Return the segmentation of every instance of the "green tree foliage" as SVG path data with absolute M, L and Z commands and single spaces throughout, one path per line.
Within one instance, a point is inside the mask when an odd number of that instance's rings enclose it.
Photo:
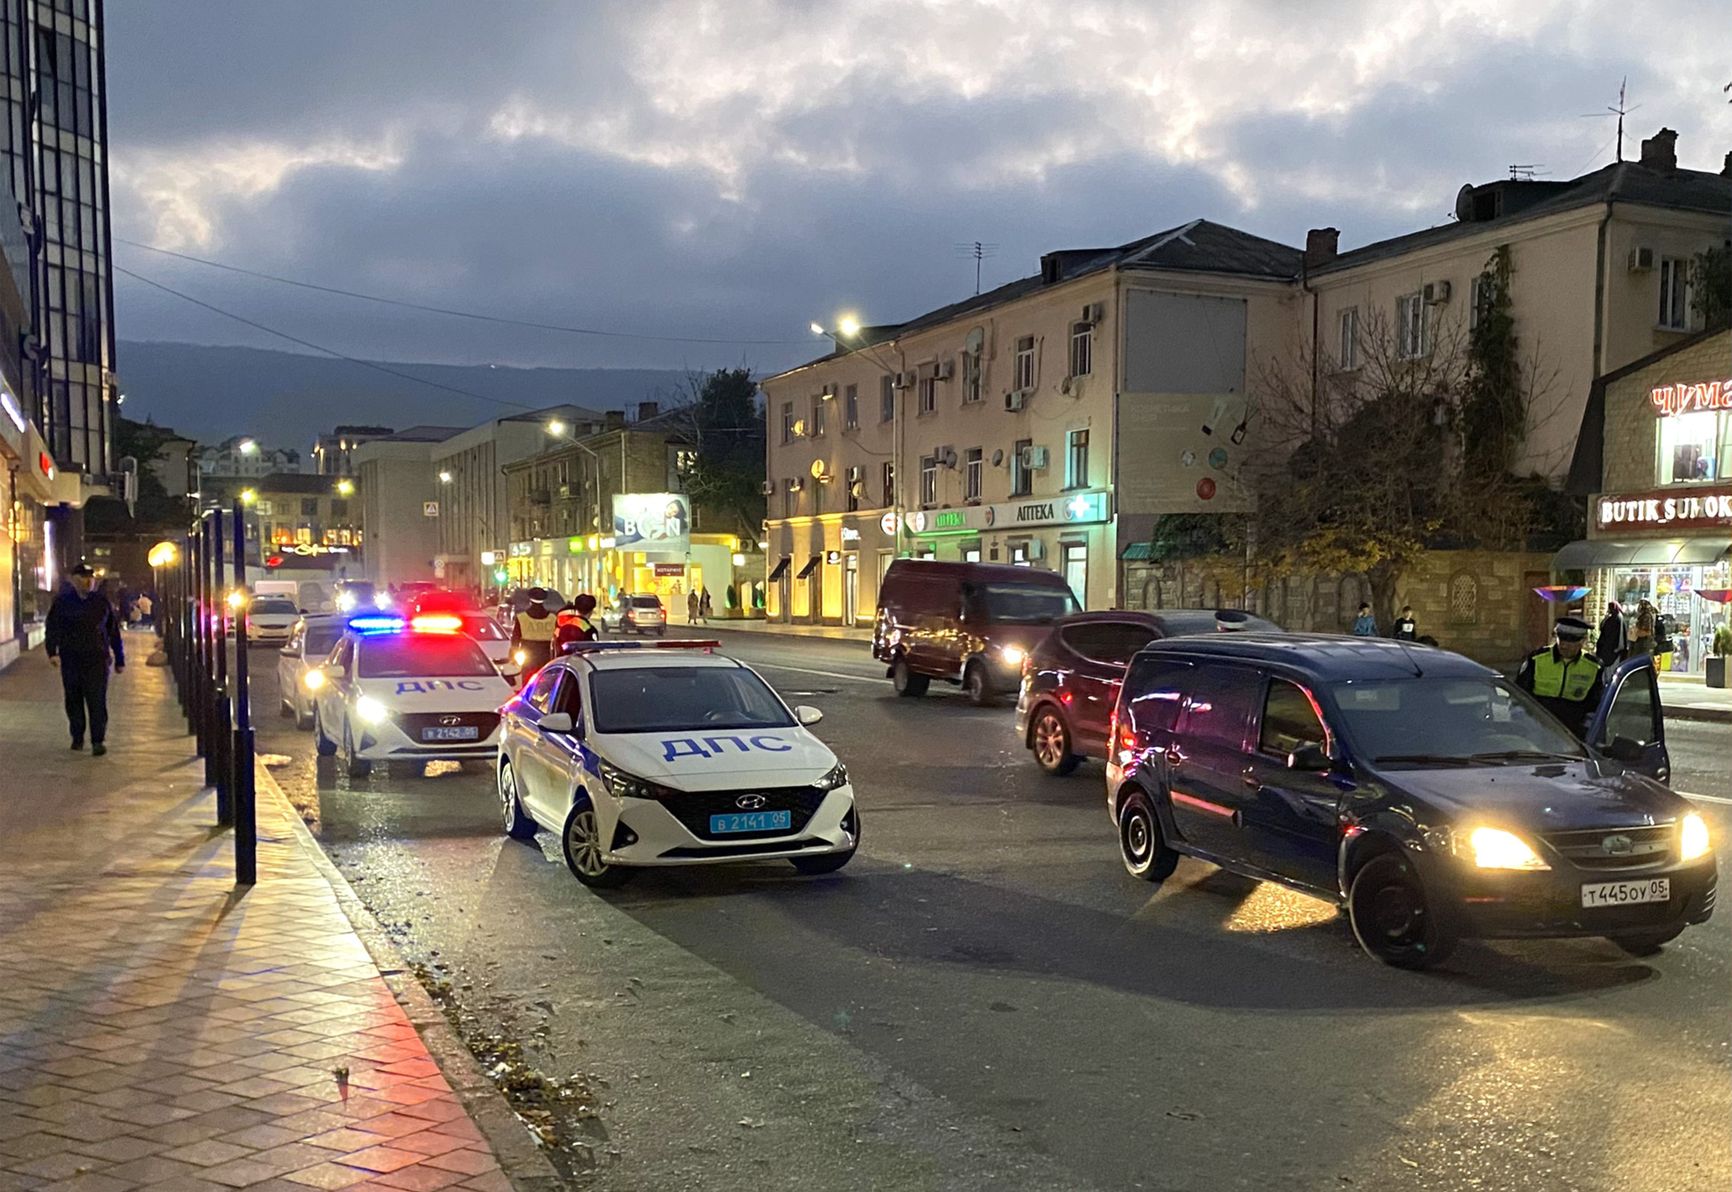
M 1510 471 L 1527 429 L 1528 402 L 1518 355 L 1510 291 L 1511 270 L 1509 246 L 1500 246 L 1492 255 L 1478 281 L 1474 316 L 1468 338 L 1469 368 L 1461 411 L 1461 427 L 1465 464 L 1470 473 L 1502 476 Z
M 1695 255 L 1692 268 L 1692 302 L 1695 312 L 1709 329 L 1721 329 L 1732 325 L 1732 245 L 1724 244 Z
M 85 509 L 85 526 L 88 531 L 98 533 L 121 533 L 133 531 L 171 531 L 184 529 L 190 517 L 185 499 L 171 496 L 151 466 L 163 459 L 165 445 L 176 437 L 173 432 L 148 421 L 138 422 L 119 416 L 115 424 L 114 455 L 116 460 L 131 456 L 137 463 L 138 488 L 134 514 L 129 514 L 125 502 L 117 498 L 94 498 Z
M 749 368 L 741 367 L 690 377 L 680 407 L 679 425 L 694 449 L 695 458 L 685 477 L 686 489 L 695 506 L 727 519 L 734 524 L 713 528 L 756 538 L 767 507 L 761 488 L 764 474 L 765 432 L 756 383 Z

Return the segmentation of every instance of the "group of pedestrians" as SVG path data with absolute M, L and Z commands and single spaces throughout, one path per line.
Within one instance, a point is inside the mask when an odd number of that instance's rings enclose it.
M 1665 654 L 1673 650 L 1666 622 L 1654 604 L 1642 597 L 1632 613 L 1627 613 L 1619 601 L 1608 601 L 1606 613 L 1599 624 L 1594 653 L 1604 666 L 1611 666 L 1626 658 L 1647 654 Z
M 599 640 L 599 628 L 592 618 L 598 601 L 589 593 L 580 593 L 556 611 L 547 608 L 547 591 L 539 586 L 527 591 L 528 605 L 513 618 L 510 646 L 514 656 L 521 653 L 521 681 L 526 683 L 534 673 L 569 646 L 581 642 Z
M 687 594 L 688 621 L 693 624 L 706 623 L 712 616 L 712 605 L 709 591 L 706 586 L 700 593 L 696 588 Z
M 1399 616 L 1395 622 L 1390 637 L 1395 640 L 1417 642 L 1421 640 L 1418 631 L 1417 621 L 1411 605 L 1404 605 Z M 1376 619 L 1368 602 L 1363 602 L 1359 605 L 1351 630 L 1352 635 L 1362 637 L 1379 637 Z

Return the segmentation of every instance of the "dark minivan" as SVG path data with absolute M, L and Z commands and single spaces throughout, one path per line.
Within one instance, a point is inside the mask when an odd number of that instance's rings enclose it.
M 1016 732 L 1042 771 L 1059 776 L 1071 773 L 1084 758 L 1106 758 L 1108 724 L 1126 668 L 1133 655 L 1153 641 L 1176 636 L 1225 632 L 1280 631 L 1276 624 L 1239 610 L 1168 609 L 1157 612 L 1109 611 L 1080 613 L 1057 621 L 1045 639 L 1031 653 L 1025 665 L 1017 705 Z
M 1255 878 L 1275 881 L 1342 905 L 1364 950 L 1391 965 L 1419 969 L 1441 962 L 1462 938 L 1605 936 L 1633 954 L 1649 954 L 1713 912 L 1718 868 L 1704 819 L 1663 784 L 1670 774 L 1653 659 L 1639 656 L 1611 670 L 1584 744 L 1533 699 L 1495 672 L 1452 653 L 1390 641 L 1318 635 L 1224 634 L 1156 642 L 1133 658 L 1113 716 L 1107 804 L 1129 872 L 1154 882 L 1170 876 L 1183 853 Z
M 922 696 L 933 678 L 960 685 L 974 704 L 986 704 L 1018 686 L 1024 660 L 1059 618 L 1079 611 L 1079 604 L 1062 575 L 1018 566 L 904 559 L 891 562 L 881 583 L 873 642 L 873 657 L 884 663 L 899 695 Z

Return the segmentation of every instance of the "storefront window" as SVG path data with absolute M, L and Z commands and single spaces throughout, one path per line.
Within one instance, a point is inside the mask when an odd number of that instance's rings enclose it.
M 1699 411 L 1659 419 L 1657 473 L 1660 484 L 1686 483 L 1724 479 L 1732 470 L 1732 415 L 1723 412 Z
M 1703 673 L 1715 630 L 1727 621 L 1727 607 L 1696 594 L 1700 591 L 1714 592 L 1732 587 L 1732 564 L 1723 562 L 1710 566 L 1688 566 L 1615 569 L 1612 576 L 1611 596 L 1618 601 L 1633 624 L 1640 601 L 1649 600 L 1661 617 L 1668 618 L 1672 651 L 1656 658 L 1660 670 L 1696 674 Z

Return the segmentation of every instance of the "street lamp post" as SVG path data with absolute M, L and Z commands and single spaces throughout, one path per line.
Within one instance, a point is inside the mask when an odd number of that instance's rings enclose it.
M 897 397 L 893 382 L 892 395 L 892 437 L 891 460 L 893 485 L 892 506 L 895 522 L 893 541 L 897 557 L 901 557 L 903 537 L 905 530 L 904 471 L 902 455 L 905 429 L 905 399 Z M 827 330 L 819 323 L 813 322 L 810 327 L 815 334 L 829 335 L 840 349 L 846 347 L 845 341 L 859 338 L 863 327 L 854 316 L 842 316 L 833 331 Z M 886 373 L 895 374 L 901 371 L 877 352 L 872 345 L 861 342 L 846 348 L 849 352 L 864 354 Z
M 555 419 L 547 423 L 545 429 L 550 437 L 562 439 L 586 453 L 594 462 L 596 474 L 595 495 L 595 513 L 591 522 L 592 527 L 599 532 L 601 528 L 602 470 L 600 454 L 577 438 L 575 434 L 563 421 Z M 626 436 L 623 427 L 620 431 L 621 465 L 618 489 L 620 493 L 629 491 L 626 481 L 628 461 Z M 600 588 L 600 574 L 595 573 L 591 586 Z

